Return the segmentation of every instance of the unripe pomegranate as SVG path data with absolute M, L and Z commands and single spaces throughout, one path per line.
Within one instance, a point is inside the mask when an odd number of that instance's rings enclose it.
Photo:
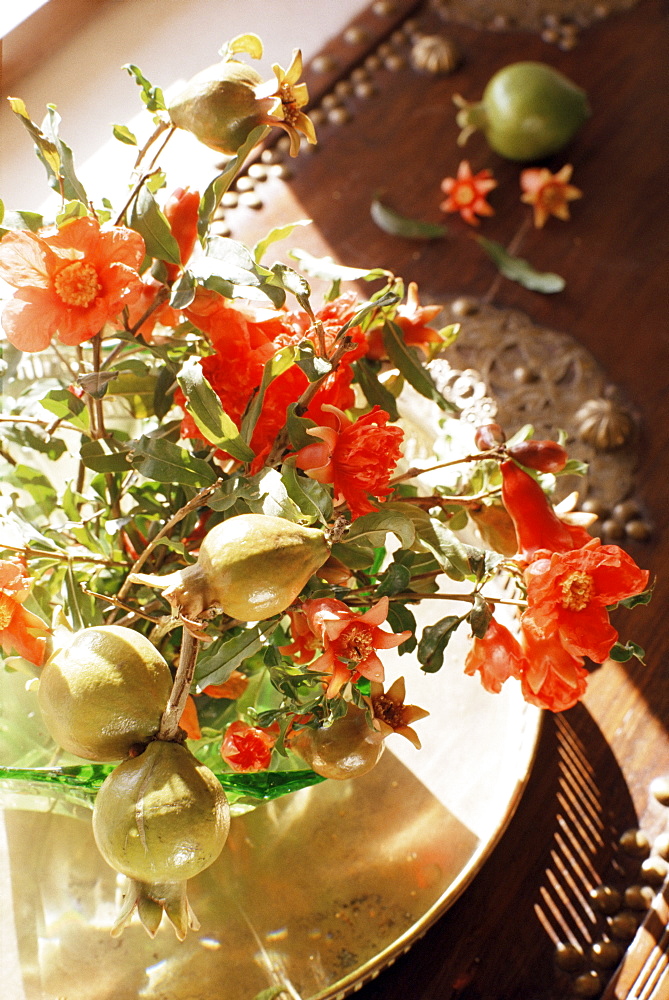
M 365 711 L 353 704 L 349 704 L 346 715 L 336 719 L 330 726 L 322 726 L 316 729 L 306 728 L 299 730 L 289 744 L 314 772 L 326 778 L 342 780 L 360 776 L 371 770 L 381 757 L 384 747 L 383 736 L 368 723 Z
M 183 938 L 189 926 L 196 927 L 197 923 L 187 902 L 186 881 L 208 867 L 220 854 L 229 833 L 230 813 L 226 796 L 216 776 L 179 743 L 153 740 L 139 756 L 126 760 L 107 776 L 97 795 L 93 815 L 93 832 L 99 850 L 109 865 L 132 880 L 128 897 L 115 929 L 119 933 L 136 905 L 147 930 L 153 935 L 157 929 L 164 909 L 175 927 L 178 937 Z
M 113 625 L 89 627 L 75 633 L 59 629 L 54 637 L 55 649 L 44 666 L 40 678 L 38 699 L 44 723 L 55 742 L 71 753 L 94 761 L 115 761 L 126 757 L 132 745 L 146 743 L 156 734 L 172 688 L 172 677 L 166 661 L 147 638 L 133 629 Z
M 218 608 L 224 613 L 239 621 L 259 621 L 280 613 L 293 603 L 312 575 L 329 558 L 330 548 L 323 530 L 303 526 L 279 517 L 251 513 L 234 516 L 220 523 L 210 530 L 203 540 L 195 563 L 165 577 L 136 574 L 133 580 L 162 588 L 166 599 L 187 618 L 195 619 L 209 608 Z
M 205 145 L 226 155 L 234 155 L 246 141 L 252 130 L 263 123 L 264 117 L 270 113 L 275 103 L 273 98 L 256 98 L 256 88 L 263 83 L 262 77 L 251 67 L 241 62 L 231 60 L 220 62 L 196 74 L 188 83 L 184 89 L 167 108 L 173 125 L 190 132 Z

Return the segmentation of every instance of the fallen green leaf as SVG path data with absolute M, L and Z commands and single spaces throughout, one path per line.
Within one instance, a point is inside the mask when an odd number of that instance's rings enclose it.
M 449 231 L 444 224 L 429 223 L 405 217 L 382 203 L 379 199 L 375 198 L 372 202 L 370 208 L 370 213 L 373 220 L 383 231 L 392 235 L 412 239 L 436 239 L 445 237 Z
M 501 274 L 508 279 L 517 282 L 529 290 L 547 294 L 553 294 L 563 290 L 567 282 L 559 275 L 552 272 L 537 272 L 527 260 L 513 256 L 499 243 L 477 235 L 476 240 L 491 259 Z

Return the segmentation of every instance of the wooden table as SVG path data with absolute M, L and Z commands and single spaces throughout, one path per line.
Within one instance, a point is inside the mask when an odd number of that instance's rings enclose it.
M 351 266 L 384 266 L 418 284 L 427 299 L 446 302 L 463 294 L 525 311 L 537 324 L 568 333 L 587 348 L 641 415 L 635 491 L 654 530 L 648 542 L 627 544 L 632 556 L 658 576 L 652 603 L 614 621 L 647 651 L 646 663 L 609 664 L 593 673 L 585 702 L 560 716 L 546 717 L 536 762 L 522 802 L 497 848 L 467 891 L 409 952 L 359 991 L 360 1000 L 425 1000 L 568 997 L 589 987 L 554 964 L 556 942 L 569 941 L 585 948 L 607 931 L 606 916 L 593 907 L 588 890 L 601 883 L 623 889 L 639 879 L 639 862 L 620 848 L 619 837 L 626 829 L 641 827 L 652 840 L 668 827 L 669 812 L 648 792 L 651 779 L 669 773 L 668 601 L 669 523 L 669 365 L 667 309 L 669 119 L 666 80 L 668 53 L 667 9 L 663 0 L 643 0 L 630 12 L 610 17 L 583 31 L 573 50 L 565 52 L 529 32 L 492 32 L 444 23 L 432 7 L 403 0 L 380 28 L 378 10 L 363 13 L 346 36 L 333 40 L 309 77 L 312 93 L 331 114 L 319 128 L 321 150 L 290 162 L 290 179 L 266 181 L 264 208 L 240 207 L 227 215 L 234 236 L 263 233 L 276 222 L 312 216 L 316 227 L 299 242 L 315 254 L 329 253 Z M 478 134 L 459 150 L 452 92 L 476 99 L 493 71 L 520 58 L 547 61 L 587 89 L 594 114 L 567 151 L 546 162 L 553 170 L 571 161 L 575 181 L 584 193 L 566 224 L 553 219 L 542 231 L 527 225 L 529 210 L 519 202 L 518 166 L 493 155 Z M 491 167 L 500 185 L 491 199 L 496 213 L 480 230 L 528 259 L 540 270 L 556 270 L 566 278 L 566 289 L 558 295 L 539 295 L 497 275 L 461 220 L 450 221 L 449 239 L 419 242 L 388 235 L 372 222 L 368 206 L 377 191 L 403 216 L 441 222 L 439 182 L 466 156 L 477 169 Z M 457 40 L 465 57 L 461 69 L 451 76 L 420 73 L 390 56 L 410 51 L 398 31 L 408 39 L 418 34 L 445 33 Z M 657 918 L 643 941 L 641 935 L 628 947 L 626 964 L 607 996 L 632 996 L 640 956 L 657 937 Z M 357 96 L 346 81 L 371 80 L 373 96 Z M 646 997 L 669 996 L 666 978 L 642 994 Z M 379 66 L 364 60 L 380 53 Z

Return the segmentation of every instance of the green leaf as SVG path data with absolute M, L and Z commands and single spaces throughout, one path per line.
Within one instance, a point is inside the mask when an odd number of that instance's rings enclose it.
M 388 611 L 387 622 L 393 632 L 399 633 L 406 630 L 412 631 L 412 635 L 397 647 L 399 655 L 402 655 L 413 651 L 416 647 L 418 641 L 415 634 L 417 627 L 416 619 L 410 609 L 405 605 L 398 601 L 390 601 Z
M 260 386 L 251 401 L 243 417 L 241 425 L 241 435 L 244 441 L 250 443 L 257 421 L 261 414 L 266 391 L 271 383 L 294 364 L 297 351 L 294 347 L 288 346 L 281 349 L 265 363 Z
M 384 510 L 364 515 L 355 519 L 350 527 L 346 537 L 347 543 L 356 543 L 363 538 L 369 539 L 376 547 L 384 544 L 386 534 L 390 532 L 396 535 L 403 548 L 410 548 L 414 543 L 416 535 L 414 524 L 412 520 L 396 509 L 390 511 Z
M 310 382 L 315 382 L 327 375 L 332 371 L 332 364 L 325 358 L 318 355 L 312 342 L 306 339 L 300 343 L 296 352 L 296 362 L 298 366 L 305 374 Z
M 311 225 L 314 220 L 308 219 L 304 219 L 279 227 L 274 228 L 261 240 L 256 243 L 253 249 L 253 256 L 256 262 L 260 262 L 271 245 L 284 239 L 290 237 L 296 228 Z
M 71 220 L 88 216 L 88 210 L 86 205 L 77 200 L 71 200 L 66 202 L 62 210 L 56 216 L 56 224 L 59 228 Z
M 130 64 L 126 64 L 122 68 L 126 70 L 130 75 L 134 77 L 141 90 L 141 99 L 150 112 L 165 111 L 166 107 L 163 94 L 161 89 L 152 85 L 144 76 L 141 71 L 136 65 Z
M 376 373 L 370 364 L 362 358 L 352 363 L 356 379 L 370 406 L 378 405 L 389 414 L 391 421 L 397 421 L 399 417 L 396 401 L 393 395 L 379 380 Z
M 112 131 L 115 138 L 125 144 L 136 146 L 138 145 L 137 138 L 126 126 L 114 124 L 112 128 Z
M 566 282 L 560 275 L 550 272 L 537 272 L 527 260 L 513 256 L 500 243 L 477 235 L 476 240 L 491 259 L 501 274 L 508 279 L 518 283 L 527 289 L 545 294 L 553 294 L 561 291 L 565 288 Z
M 4 477 L 5 482 L 26 490 L 41 510 L 50 515 L 57 504 L 57 493 L 50 481 L 41 472 L 26 465 L 19 464 L 13 467 L 11 472 Z
M 181 262 L 179 246 L 171 231 L 169 224 L 150 191 L 144 185 L 133 202 L 129 225 L 144 238 L 146 246 L 146 251 L 149 256 L 180 266 Z
M 195 671 L 194 682 L 197 692 L 210 685 L 224 683 L 235 669 L 265 646 L 269 637 L 278 625 L 278 620 L 269 620 L 244 629 L 235 636 L 213 645 L 211 649 L 200 654 Z
M 45 166 L 50 179 L 59 178 L 61 169 L 61 158 L 56 144 L 46 136 L 36 123 L 32 121 L 22 100 L 18 98 L 9 97 L 8 101 L 12 110 L 19 118 L 31 136 L 35 144 L 38 156 Z
M 622 600 L 615 606 L 623 606 L 629 609 L 639 606 L 648 605 L 652 599 L 653 593 L 653 587 L 652 587 L 642 592 Z
M 483 599 L 479 593 L 474 594 L 474 603 L 472 608 L 467 617 L 473 636 L 480 639 L 483 638 L 487 631 L 492 617 L 492 610 L 489 604 Z
M 311 289 L 306 279 L 293 269 L 280 263 L 276 263 L 271 269 L 281 287 L 294 295 L 298 303 L 313 320 L 314 314 L 310 302 L 310 297 Z
M 255 454 L 241 436 L 235 423 L 224 411 L 219 398 L 205 377 L 196 357 L 191 357 L 183 365 L 178 377 L 179 384 L 186 397 L 186 406 L 198 427 L 209 442 L 227 452 L 239 461 L 248 462 L 253 460 Z
M 194 457 L 186 450 L 164 439 L 142 436 L 134 445 L 132 452 L 132 466 L 148 479 L 163 483 L 176 483 L 201 488 L 216 482 L 216 475 L 207 463 Z
M 9 231 L 26 229 L 32 232 L 37 232 L 44 226 L 44 220 L 42 214 L 26 211 L 6 211 L 2 219 L 3 227 L 1 231 L 2 235 Z
M 49 435 L 42 428 L 19 424 L 14 426 L 8 424 L 3 427 L 2 436 L 6 441 L 13 442 L 25 448 L 30 448 L 47 456 L 50 460 L 55 461 L 67 450 L 67 445 L 63 440 Z
M 411 239 L 438 239 L 447 236 L 449 232 L 448 227 L 442 224 L 428 223 L 405 217 L 382 203 L 379 199 L 375 198 L 372 202 L 370 208 L 370 213 L 373 220 L 383 231 L 391 235 Z
M 462 580 L 471 573 L 471 568 L 465 547 L 449 530 L 443 523 L 434 518 L 429 518 L 429 525 L 418 527 L 419 539 L 433 554 L 441 568 L 451 579 Z
M 452 636 L 461 623 L 463 619 L 459 617 L 450 615 L 443 618 L 433 625 L 424 627 L 417 649 L 417 656 L 423 671 L 430 673 L 437 672 L 443 665 L 444 652 Z
M 182 310 L 187 308 L 193 301 L 197 287 L 197 283 L 193 274 L 185 269 L 173 284 L 169 301 L 169 305 L 176 310 Z
M 391 595 L 397 594 L 408 589 L 410 585 L 411 575 L 410 570 L 405 566 L 399 563 L 392 563 L 380 578 L 380 582 L 376 592 L 376 596 Z
M 326 487 L 316 481 L 304 476 L 299 476 L 293 463 L 289 461 L 282 466 L 281 474 L 288 495 L 306 518 L 327 524 L 332 516 L 333 509 L 332 498 Z
M 330 257 L 318 258 L 299 248 L 295 248 L 290 251 L 290 257 L 300 262 L 302 269 L 311 276 L 327 281 L 356 281 L 361 280 L 372 281 L 387 277 L 388 271 L 378 268 L 368 269 L 348 267 L 337 263 Z
M 385 321 L 383 328 L 383 335 L 384 345 L 389 358 L 415 390 L 425 397 L 432 400 L 443 410 L 447 412 L 457 412 L 456 408 L 445 398 L 437 388 L 429 372 L 422 363 L 420 356 L 416 350 L 406 344 L 400 327 L 392 321 Z
M 120 451 L 111 451 L 108 446 L 100 441 L 88 441 L 83 443 L 80 452 L 82 461 L 86 467 L 96 472 L 107 473 L 126 473 L 130 471 L 131 465 L 128 459 L 130 451 L 129 446 Z
M 200 204 L 198 228 L 198 233 L 202 238 L 206 235 L 213 215 L 223 195 L 229 188 L 250 152 L 264 137 L 269 131 L 269 126 L 261 125 L 251 131 L 246 141 L 239 149 L 237 153 L 229 162 L 223 171 L 213 179 L 205 191 Z
M 609 653 L 609 658 L 617 662 L 626 662 L 635 657 L 644 665 L 645 650 L 640 646 L 632 641 L 629 641 L 624 645 L 617 641 Z
M 58 182 L 52 185 L 56 190 L 60 191 L 62 183 L 63 194 L 66 199 L 77 200 L 85 204 L 89 203 L 85 189 L 75 174 L 73 153 L 71 149 L 59 135 L 59 128 L 61 119 L 53 105 L 47 105 L 48 113 L 48 128 L 59 153 L 61 163 Z
M 314 443 L 314 438 L 306 433 L 310 427 L 316 426 L 313 420 L 295 415 L 296 403 L 292 403 L 287 407 L 286 418 L 286 429 L 289 437 L 290 443 L 294 450 L 298 450 L 306 445 Z

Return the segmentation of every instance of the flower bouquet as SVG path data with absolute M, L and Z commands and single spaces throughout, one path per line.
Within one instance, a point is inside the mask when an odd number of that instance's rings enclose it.
M 246 60 L 263 52 L 259 38 L 244 34 L 223 46 L 219 63 L 195 77 L 172 102 L 131 65 L 147 114 L 147 139 L 115 125 L 118 140 L 137 150 L 124 205 L 88 199 L 53 107 L 38 126 L 19 98 L 10 98 L 59 197 L 54 218 L 8 209 L 1 220 L 0 273 L 4 285 L 0 609 L 5 724 L 0 778 L 92 808 L 95 839 L 103 858 L 129 881 L 113 933 L 120 933 L 136 911 L 152 936 L 166 913 L 180 939 L 198 923 L 186 896 L 186 881 L 209 866 L 224 848 L 232 812 L 314 783 L 355 779 L 377 765 L 387 740 L 402 735 L 418 749 L 424 708 L 405 703 L 405 679 L 386 684 L 383 651 L 395 647 L 413 670 L 438 671 L 454 632 L 467 629 L 473 641 L 462 668 L 494 694 L 509 680 L 531 704 L 559 713 L 585 694 L 590 662 L 643 654 L 633 642 L 621 643 L 608 615 L 612 607 L 648 601 L 648 576 L 622 549 L 591 537 L 573 498 L 555 509 L 548 498 L 556 476 L 580 471 L 561 441 L 535 440 L 530 427 L 464 426 L 457 435 L 446 430 L 458 413 L 431 373 L 431 363 L 457 335 L 457 327 L 435 328 L 439 307 L 421 305 L 417 288 L 383 269 L 352 269 L 293 250 L 301 270 L 268 261 L 275 243 L 295 233 L 288 223 L 251 247 L 216 232 L 215 209 L 272 128 L 284 129 L 296 156 L 302 139 L 315 143 L 298 53 L 266 83 Z M 159 164 L 163 148 L 182 129 L 223 155 L 226 162 L 204 192 L 170 186 Z M 442 439 L 431 460 L 412 461 L 407 413 L 421 396 L 433 408 Z M 447 613 L 419 629 L 414 612 L 424 598 L 442 602 Z M 518 626 L 510 630 L 495 612 L 500 603 L 514 608 Z M 308 278 L 325 288 L 316 303 Z

